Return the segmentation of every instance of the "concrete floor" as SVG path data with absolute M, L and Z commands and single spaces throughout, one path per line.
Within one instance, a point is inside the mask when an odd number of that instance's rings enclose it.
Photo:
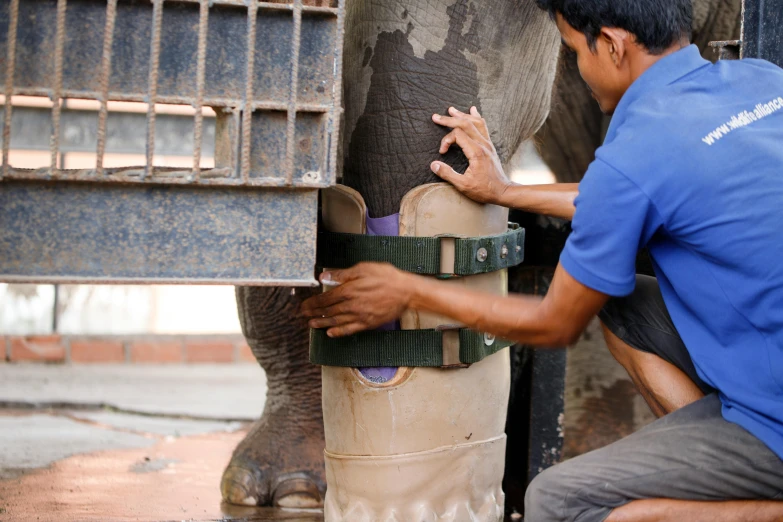
M 0 521 L 60 521 L 277 520 L 312 522 L 323 520 L 319 512 L 237 508 L 221 504 L 219 485 L 222 471 L 233 450 L 262 410 L 265 396 L 265 378 L 257 365 L 169 365 L 161 366 L 119 365 L 61 366 L 0 364 Z

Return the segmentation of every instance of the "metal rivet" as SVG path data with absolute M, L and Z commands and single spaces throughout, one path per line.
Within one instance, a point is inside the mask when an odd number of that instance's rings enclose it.
M 483 262 L 487 260 L 488 254 L 487 249 L 482 247 L 478 249 L 476 256 L 476 258 L 479 262 Z
M 496 337 L 493 335 L 485 333 L 483 336 L 484 338 L 484 344 L 487 346 L 491 346 L 494 344 Z
M 506 258 L 509 252 L 507 245 L 504 244 L 501 248 L 500 255 L 501 258 L 504 259 Z
M 516 246 L 515 249 L 516 252 L 518 253 L 522 251 L 522 246 Z
M 303 176 L 303 181 L 307 183 L 316 183 L 320 181 L 321 177 L 321 173 L 318 171 L 307 171 Z

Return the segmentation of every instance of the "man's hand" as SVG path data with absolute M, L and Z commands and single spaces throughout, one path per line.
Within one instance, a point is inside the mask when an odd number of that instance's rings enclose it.
M 464 174 L 457 173 L 445 163 L 438 161 L 431 163 L 432 171 L 446 181 L 451 183 L 462 193 L 477 202 L 485 203 L 500 204 L 508 187 L 513 185 L 505 174 L 490 138 L 486 123 L 475 107 L 471 107 L 470 114 L 465 114 L 452 107 L 449 111 L 450 116 L 433 115 L 432 119 L 437 124 L 454 129 L 442 139 L 439 152 L 444 155 L 454 143 L 459 146 L 469 161 L 469 166 Z
M 372 263 L 361 263 L 349 269 L 328 271 L 321 274 L 320 279 L 326 286 L 337 286 L 330 291 L 311 298 L 302 303 L 301 312 L 308 319 L 310 328 L 328 328 L 327 333 L 330 337 L 341 337 L 376 328 L 400 317 L 409 304 L 411 296 L 411 290 L 415 282 L 410 280 L 413 276 L 399 270 L 388 264 Z

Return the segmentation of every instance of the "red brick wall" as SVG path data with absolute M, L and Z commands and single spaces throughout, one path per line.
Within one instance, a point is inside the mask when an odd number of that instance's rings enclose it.
M 136 363 L 140 364 L 183 363 L 247 363 L 256 361 L 242 335 L 184 335 L 94 336 L 39 335 L 41 336 L 0 336 L 0 364 L 10 362 L 73 363 Z

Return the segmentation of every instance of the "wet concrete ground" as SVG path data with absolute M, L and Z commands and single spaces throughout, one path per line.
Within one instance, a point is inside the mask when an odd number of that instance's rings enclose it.
M 46 366 L 0 365 L 0 521 L 99 521 L 242 520 L 255 521 L 280 520 L 311 522 L 322 521 L 321 512 L 278 510 L 221 505 L 220 476 L 232 452 L 262 408 L 265 390 L 264 373 L 255 365 L 187 366 Z
M 285 512 L 281 510 L 250 509 L 221 505 L 219 486 L 221 473 L 233 449 L 246 433 L 243 429 L 232 433 L 222 432 L 177 437 L 152 434 L 138 435 L 151 443 L 147 447 L 93 452 L 73 456 L 59 461 L 44 469 L 37 470 L 0 482 L 0 520 L 39 521 L 92 521 L 245 520 L 284 520 L 313 522 L 323 520 L 317 512 Z M 0 420 L 23 420 L 42 416 L 36 414 L 5 411 Z M 93 429 L 112 429 L 86 424 Z
M 248 521 L 323 522 L 321 511 L 245 508 L 222 504 L 219 486 L 222 472 L 232 453 L 262 409 L 265 398 L 265 375 L 257 365 L 175 365 L 157 366 L 123 365 L 60 366 L 1 364 L 0 369 L 0 522 L 78 522 Z M 506 522 L 518 522 L 521 518 L 515 515 Z

